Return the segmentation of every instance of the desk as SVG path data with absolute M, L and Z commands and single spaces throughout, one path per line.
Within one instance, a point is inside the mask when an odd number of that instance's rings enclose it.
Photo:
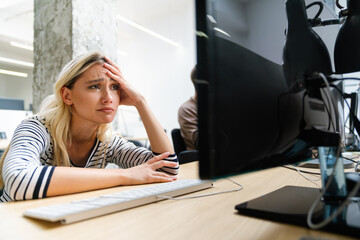
M 238 215 L 234 209 L 236 204 L 258 197 L 286 185 L 315 186 L 314 184 L 306 180 L 297 172 L 280 167 L 232 177 L 244 186 L 243 190 L 236 192 L 194 199 L 189 199 L 176 201 L 168 200 L 80 222 L 68 225 L 62 225 L 58 223 L 51 223 L 22 217 L 22 212 L 30 208 L 66 202 L 113 192 L 131 189 L 140 186 L 132 186 L 118 187 L 70 195 L 37 200 L 0 204 L 1 221 L 0 226 L 0 239 L 78 239 L 176 239 L 189 240 L 194 239 L 205 240 L 212 239 L 216 240 L 231 239 L 299 239 L 303 236 L 310 236 L 314 238 L 329 239 L 354 239 L 349 237 L 311 230 L 296 226 L 284 224 Z M 235 189 L 236 185 L 225 179 L 215 181 L 214 187 L 194 194 L 202 194 L 226 190 Z M 197 178 L 198 162 L 181 165 L 179 178 Z

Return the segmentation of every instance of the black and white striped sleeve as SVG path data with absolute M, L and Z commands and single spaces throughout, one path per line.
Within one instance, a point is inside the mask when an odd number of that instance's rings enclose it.
M 177 162 L 177 166 L 175 167 L 162 167 L 162 168 L 158 170 L 161 171 L 171 175 L 177 175 L 179 170 L 179 165 L 178 161 L 177 156 L 176 154 L 170 154 L 167 158 L 163 159 L 165 160 L 173 162 Z M 153 156 L 160 155 L 160 153 L 151 152 L 153 153 Z
M 134 144 L 116 136 L 110 144 L 113 150 L 114 157 L 113 155 L 114 162 L 122 168 L 130 168 L 141 164 L 147 161 L 157 155 L 160 154 L 152 152 L 144 147 L 138 147 L 134 145 Z M 173 175 L 177 175 L 179 168 L 179 164 L 175 167 L 164 167 L 159 170 L 167 173 Z M 165 160 L 174 162 L 178 162 L 176 154 L 173 154 L 164 159 Z
M 20 124 L 15 131 L 11 141 L 9 150 L 5 158 L 2 173 L 4 184 L 4 192 L 3 196 L 9 201 L 14 200 L 21 200 L 42 198 L 46 197 L 47 189 L 54 170 L 54 166 L 42 166 L 40 160 L 40 155 L 45 151 L 46 147 L 49 143 L 49 135 L 42 124 L 35 120 L 27 119 Z

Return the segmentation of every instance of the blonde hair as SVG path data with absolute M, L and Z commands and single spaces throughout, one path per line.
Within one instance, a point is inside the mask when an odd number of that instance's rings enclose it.
M 53 139 L 53 143 L 54 165 L 59 166 L 70 166 L 70 162 L 66 147 L 67 142 L 71 143 L 70 126 L 71 118 L 72 116 L 71 107 L 64 103 L 61 94 L 61 89 L 64 87 L 71 89 L 76 81 L 88 68 L 97 63 L 102 63 L 106 62 L 104 55 L 96 51 L 92 51 L 77 57 L 70 61 L 62 70 L 58 76 L 54 88 L 54 94 L 50 95 L 43 100 L 40 107 L 39 116 L 45 119 L 45 124 L 49 131 Z M 106 124 L 102 124 L 98 127 L 97 138 L 101 141 L 107 141 L 109 137 L 112 133 L 111 128 L 111 123 Z M 0 160 L 0 170 L 2 170 L 4 160 L 10 147 L 9 145 Z M 0 189 L 4 185 L 1 172 L 0 182 Z

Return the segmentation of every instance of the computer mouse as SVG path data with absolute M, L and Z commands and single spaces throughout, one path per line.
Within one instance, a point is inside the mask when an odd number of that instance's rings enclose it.
M 348 172 L 346 173 L 345 174 L 346 184 L 348 193 L 350 193 L 357 183 L 360 182 L 360 173 L 356 172 Z M 359 196 L 360 194 L 360 190 L 359 190 L 356 196 Z

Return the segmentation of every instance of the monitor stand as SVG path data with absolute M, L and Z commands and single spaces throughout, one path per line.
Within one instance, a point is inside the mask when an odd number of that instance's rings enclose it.
M 351 194 L 347 192 L 343 165 L 341 161 L 343 159 L 337 157 L 339 152 L 337 147 L 329 146 L 323 147 L 318 147 L 320 163 L 320 167 L 323 189 L 312 188 L 295 186 L 286 186 L 282 188 L 258 198 L 245 203 L 240 204 L 235 207 L 240 214 L 244 214 L 256 217 L 264 218 L 275 221 L 279 221 L 308 227 L 307 216 L 309 211 L 314 203 L 318 202 L 312 214 L 311 223 L 316 225 L 326 219 L 338 209 Z M 352 200 L 337 217 L 324 227 L 320 229 L 331 232 L 360 237 L 360 198 L 353 197 Z M 321 202 L 318 197 L 322 197 Z
M 308 227 L 307 222 L 307 215 L 311 206 L 320 193 L 320 189 L 294 186 L 285 186 L 285 187 L 247 202 L 235 206 L 239 214 L 275 221 Z M 360 235 L 360 201 L 351 203 L 347 208 L 344 217 L 345 221 L 332 222 L 320 230 L 347 235 L 359 237 Z M 320 202 L 315 210 L 313 214 L 313 222 L 317 223 L 324 219 L 324 215 L 326 206 L 324 203 Z
M 315 168 L 319 169 L 320 167 L 320 163 L 319 159 L 312 159 L 307 161 L 299 163 L 297 166 L 297 167 L 310 168 Z M 354 162 L 351 161 L 343 158 L 342 161 L 343 161 L 343 165 L 344 169 L 350 169 L 354 168 Z

